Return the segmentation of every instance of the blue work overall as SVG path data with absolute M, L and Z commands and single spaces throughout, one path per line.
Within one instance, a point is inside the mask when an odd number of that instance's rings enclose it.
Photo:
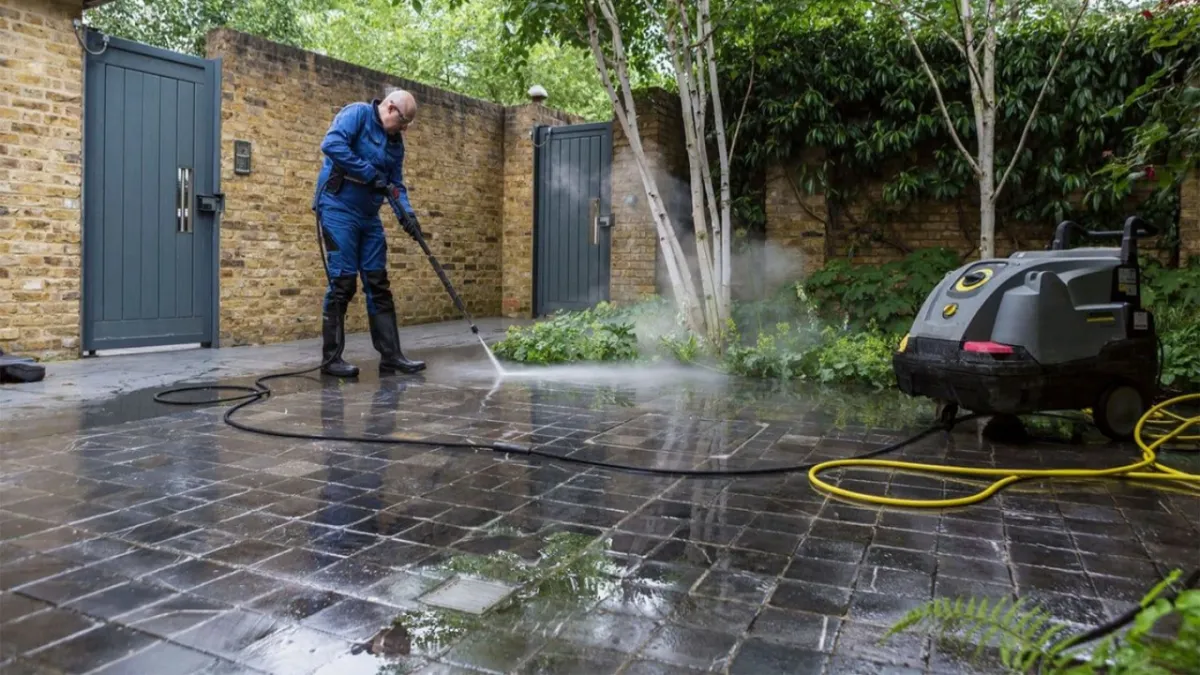
M 313 205 L 320 220 L 327 252 L 330 282 L 325 298 L 325 311 L 344 314 L 356 291 L 356 277 L 361 276 L 369 315 L 395 311 L 387 276 L 386 261 L 387 243 L 379 213 L 386 196 L 370 186 L 379 176 L 398 188 L 400 205 L 408 214 L 413 213 L 402 178 L 404 145 L 400 135 L 390 140 L 377 113 L 378 101 L 353 103 L 342 109 L 335 118 L 321 145 L 324 157 Z M 336 173 L 345 174 L 339 186 L 330 184 Z
M 384 192 L 373 186 L 379 180 L 396 188 L 400 205 L 410 217 L 413 213 L 403 181 L 404 144 L 401 134 L 389 137 L 380 119 L 378 99 L 369 103 L 359 102 L 348 105 L 336 115 L 321 145 L 324 158 L 312 204 L 320 226 L 329 280 L 323 303 L 323 356 L 326 373 L 349 377 L 357 374 L 357 368 L 341 361 L 341 352 L 344 347 L 344 320 L 347 309 L 356 292 L 357 279 L 361 275 L 373 345 L 382 354 L 381 369 L 414 372 L 423 368 L 423 363 L 406 360 L 400 350 L 394 303 L 387 272 L 387 242 L 379 213 L 385 198 Z

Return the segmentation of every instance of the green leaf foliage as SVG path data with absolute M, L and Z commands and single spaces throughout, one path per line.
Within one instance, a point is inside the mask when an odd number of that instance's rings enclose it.
M 927 296 L 944 276 L 960 266 L 961 262 L 955 253 L 946 249 L 935 248 L 917 251 L 900 260 L 880 265 L 854 265 L 843 259 L 830 260 L 822 269 L 814 271 L 801 284 L 819 317 L 829 322 L 844 323 L 855 329 L 861 330 L 872 324 L 880 326 L 885 332 L 902 333 L 908 329 Z
M 1135 182 L 1148 181 L 1163 185 L 1177 184 L 1190 170 L 1200 166 L 1200 64 L 1193 47 L 1200 38 L 1200 4 L 1194 0 L 1164 0 L 1142 14 L 1144 39 L 1143 56 L 1153 57 L 1160 67 L 1105 115 L 1115 119 L 1129 116 L 1131 110 L 1144 112 L 1139 123 L 1124 130 L 1131 139 L 1124 153 L 1115 154 L 1099 174 L 1111 182 L 1111 189 L 1118 194 L 1127 194 Z
M 938 639 L 949 638 L 976 646 L 973 658 L 977 658 L 986 647 L 997 647 L 1005 672 L 1056 675 L 1169 675 L 1200 672 L 1200 590 L 1181 589 L 1174 597 L 1164 597 L 1164 592 L 1178 580 L 1180 573 L 1177 569 L 1158 583 L 1145 595 L 1130 628 L 1122 635 L 1110 634 L 1092 646 L 1082 642 L 1084 633 L 1069 633 L 1068 624 L 1058 622 L 1043 608 L 1006 597 L 997 600 L 969 598 L 938 598 L 911 610 L 884 635 L 883 640 L 906 631 L 932 630 Z M 1179 619 L 1175 636 L 1151 633 L 1164 624 L 1166 619 Z M 1090 655 L 1083 653 L 1090 646 Z
M 800 190 L 824 193 L 830 206 L 830 225 L 841 228 L 839 206 L 863 197 L 862 186 L 882 183 L 876 221 L 921 201 L 978 201 L 972 170 L 952 142 L 932 88 L 899 24 L 890 18 L 851 7 L 827 13 L 800 13 L 757 31 L 755 41 L 729 31 L 719 33 L 721 90 L 727 109 L 738 106 L 750 90 L 735 158 L 736 194 L 762 196 L 762 171 L 774 162 L 791 163 Z M 997 209 L 999 222 L 1045 222 L 1048 231 L 1067 216 L 1090 228 L 1107 229 L 1127 215 L 1126 198 L 1137 189 L 1150 194 L 1140 213 L 1166 231 L 1173 229 L 1178 195 L 1171 180 L 1146 181 L 1139 175 L 1119 186 L 1102 170 L 1114 158 L 1132 151 L 1135 141 L 1130 129 L 1154 118 L 1178 126 L 1139 103 L 1123 106 L 1128 95 L 1160 71 L 1164 58 L 1177 63 L 1195 63 L 1200 57 L 1200 35 L 1189 33 L 1155 48 L 1153 22 L 1128 9 L 1121 12 L 1092 12 L 1084 17 L 1054 76 Z M 1032 105 L 1069 26 L 1069 12 L 1039 10 L 1007 23 L 998 43 L 996 165 L 1002 170 L 1011 160 Z M 935 30 L 918 31 L 920 46 L 940 82 L 954 127 L 968 148 L 974 149 L 976 140 L 966 64 L 956 48 Z M 742 213 L 742 223 L 755 223 L 757 213 Z
M 108 34 L 188 54 L 205 56 L 205 37 L 214 28 L 227 27 L 419 82 L 507 106 L 528 102 L 528 88 L 540 83 L 549 93 L 548 105 L 593 121 L 610 119 L 611 108 L 596 71 L 592 54 L 581 45 L 545 35 L 516 50 L 505 18 L 511 14 L 510 0 L 429 0 L 419 3 L 379 0 L 118 0 L 85 13 L 86 23 Z
M 85 23 L 105 33 L 162 48 L 198 56 L 205 56 L 206 35 L 213 29 L 225 26 L 287 44 L 296 45 L 301 41 L 300 16 L 304 4 L 288 0 L 116 0 L 85 13 Z
M 601 86 L 591 55 L 587 50 L 549 36 L 530 44 L 519 61 L 514 59 L 505 21 L 506 0 L 426 0 L 419 8 L 389 0 L 320 0 L 320 7 L 314 7 L 304 15 L 305 47 L 337 58 L 433 86 L 506 105 L 527 103 L 529 86 L 540 83 L 550 95 L 547 105 L 583 116 L 589 120 L 605 120 L 611 117 L 609 102 Z
M 631 323 L 623 321 L 618 309 L 604 302 L 591 310 L 576 312 L 563 312 L 527 327 L 511 326 L 505 338 L 492 348 L 498 358 L 517 362 L 542 365 L 560 363 L 618 361 L 631 360 L 637 357 L 637 339 Z
M 1149 259 L 1143 262 L 1143 303 L 1154 315 L 1156 328 L 1162 341 L 1163 361 L 1161 383 L 1166 389 L 1179 393 L 1200 390 L 1200 288 L 1200 257 L 1194 257 L 1178 268 L 1171 268 Z

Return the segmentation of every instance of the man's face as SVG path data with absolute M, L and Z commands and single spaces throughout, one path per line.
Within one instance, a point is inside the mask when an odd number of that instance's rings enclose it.
M 383 103 L 381 114 L 381 120 L 386 132 L 391 135 L 406 131 L 415 119 L 415 111 L 410 110 L 406 111 L 401 109 L 401 104 L 398 104 L 394 101 L 387 101 Z

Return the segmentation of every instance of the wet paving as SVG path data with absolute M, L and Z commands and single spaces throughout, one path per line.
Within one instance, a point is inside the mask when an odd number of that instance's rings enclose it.
M 727 470 L 791 466 L 855 455 L 893 443 L 930 424 L 932 410 L 891 393 L 856 395 L 733 381 L 709 372 L 653 366 L 564 368 L 497 379 L 477 349 L 433 354 L 425 376 L 377 378 L 366 363 L 361 381 L 346 383 L 311 378 L 278 383 L 276 396 L 240 411 L 237 421 L 282 432 L 417 441 L 425 445 L 280 438 L 234 429 L 222 421 L 226 406 L 174 407 L 154 404 L 146 391 L 128 398 L 139 412 L 116 414 L 120 400 L 62 432 L 62 424 L 7 425 L 0 461 L 0 673 L 265 673 L 294 674 L 421 673 L 687 674 L 692 673 L 939 673 L 996 672 L 919 632 L 879 639 L 906 611 L 936 597 L 1027 597 L 1076 627 L 1096 625 L 1130 609 L 1162 574 L 1200 561 L 1200 499 L 1189 493 L 1122 481 L 1024 482 L 980 505 L 938 511 L 879 507 L 829 498 L 811 486 L 804 471 L 738 478 L 659 476 L 594 466 L 601 461 L 656 470 Z M 1089 437 L 1074 444 L 1069 422 L 1031 422 L 1032 439 L 1010 444 L 991 440 L 973 422 L 925 437 L 892 457 L 978 466 L 1099 467 L 1129 463 L 1136 452 Z M 962 495 L 978 488 L 920 474 L 852 471 L 829 475 L 853 490 L 917 499 Z M 465 439 L 533 445 L 572 463 L 490 450 L 441 447 Z M 1186 471 L 1200 468 L 1197 455 L 1171 455 L 1166 461 Z

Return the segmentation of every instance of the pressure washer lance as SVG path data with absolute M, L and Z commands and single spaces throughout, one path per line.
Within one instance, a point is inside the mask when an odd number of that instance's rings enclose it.
M 449 280 L 442 266 L 432 252 L 419 230 L 415 230 L 411 235 L 420 246 L 457 308 L 463 315 L 473 333 L 478 335 L 479 331 L 466 307 Z M 406 221 L 407 217 L 393 194 L 389 191 L 386 195 L 388 202 L 402 227 Z

